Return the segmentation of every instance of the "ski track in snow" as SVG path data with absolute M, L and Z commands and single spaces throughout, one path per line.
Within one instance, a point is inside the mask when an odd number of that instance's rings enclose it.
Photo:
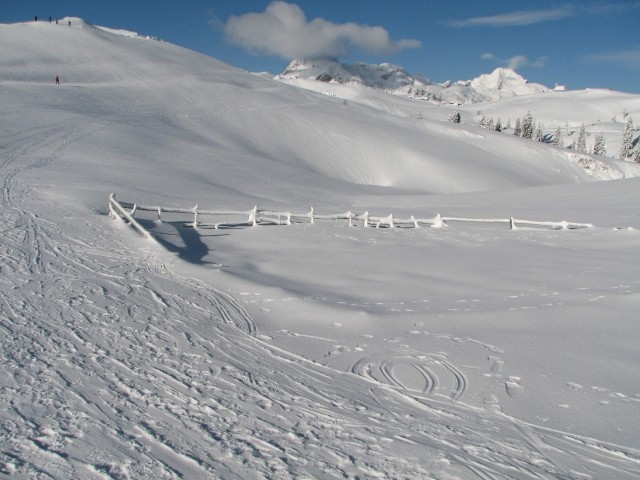
M 255 323 L 235 299 L 208 285 L 175 274 L 158 253 L 143 249 L 130 231 L 117 229 L 103 217 L 86 224 L 86 238 L 73 238 L 66 234 L 63 223 L 51 223 L 24 205 L 39 200 L 20 178 L 26 170 L 42 169 L 64 157 L 66 148 L 83 131 L 80 121 L 67 120 L 47 128 L 36 128 L 10 138 L 2 138 L 0 219 L 2 227 L 0 293 L 0 325 L 2 329 L 2 365 L 0 369 L 0 473 L 17 478 L 155 478 L 503 478 L 637 478 L 640 474 L 640 452 L 525 423 L 495 410 L 475 408 L 462 403 L 469 386 L 464 374 L 442 354 L 426 352 L 416 356 L 372 356 L 360 360 L 346 373 L 324 366 L 259 340 Z

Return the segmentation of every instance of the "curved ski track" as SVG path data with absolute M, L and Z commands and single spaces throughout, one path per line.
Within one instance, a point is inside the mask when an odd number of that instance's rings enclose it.
M 339 372 L 275 347 L 256 338 L 256 325 L 244 309 L 231 297 L 203 283 L 180 277 L 153 251 L 146 253 L 129 230 L 118 230 L 105 216 L 92 219 L 43 218 L 40 211 L 29 211 L 24 204 L 39 205 L 38 193 L 20 180 L 23 171 L 44 167 L 64 156 L 67 146 L 82 132 L 82 122 L 69 120 L 46 128 L 2 136 L 0 222 L 0 327 L 2 331 L 2 363 L 0 370 L 0 473 L 17 478 L 154 478 L 444 478 L 637 478 L 640 474 L 640 452 L 528 424 L 497 412 L 473 408 L 459 401 L 468 387 L 463 373 L 444 358 L 435 354 L 417 358 L 374 358 L 361 361 L 349 372 Z M 396 370 L 402 365 L 412 365 L 424 380 L 421 389 L 404 384 Z M 64 222 L 84 222 L 86 236 L 76 239 L 67 234 Z

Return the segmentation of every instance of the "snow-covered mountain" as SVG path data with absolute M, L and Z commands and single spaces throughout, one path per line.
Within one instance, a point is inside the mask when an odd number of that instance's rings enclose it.
M 431 101 L 435 103 L 456 104 L 466 104 L 530 94 L 548 92 L 548 88 L 539 84 L 531 84 L 513 70 L 505 68 L 498 68 L 491 73 L 468 81 L 448 82 L 441 84 L 435 84 L 425 77 L 411 75 L 400 66 L 384 63 L 379 65 L 363 64 L 347 65 L 334 60 L 294 60 L 276 79 L 294 81 L 298 79 L 369 87 L 400 95 Z
M 289 79 L 299 78 L 344 84 L 360 85 L 385 90 L 395 91 L 410 86 L 424 86 L 432 84 L 428 79 L 408 74 L 402 67 L 386 63 L 378 65 L 371 65 L 362 63 L 351 65 L 344 64 L 334 60 L 325 60 L 319 59 L 311 61 L 294 60 L 278 78 Z
M 545 138 L 551 143 L 559 128 L 564 137 L 563 144 L 567 147 L 575 143 L 578 131 L 584 124 L 588 137 L 587 142 L 590 149 L 596 135 L 602 135 L 606 144 L 609 157 L 618 157 L 623 130 L 629 117 L 640 120 L 640 96 L 608 90 L 589 89 L 581 91 L 555 91 L 539 84 L 531 83 L 511 69 L 499 68 L 490 74 L 480 76 L 472 80 L 441 84 L 434 84 L 424 77 L 416 77 L 409 74 L 401 67 L 388 64 L 374 65 L 361 64 L 347 65 L 331 60 L 293 61 L 282 75 L 275 76 L 279 81 L 311 90 L 371 105 L 406 116 L 425 116 L 443 119 L 450 114 L 437 109 L 427 109 L 423 101 L 456 109 L 462 114 L 462 122 L 471 125 L 477 125 L 483 116 L 495 122 L 499 120 L 507 133 L 512 133 L 515 122 L 529 112 L 533 115 L 536 129 L 541 126 Z M 389 102 L 381 102 L 382 97 L 368 90 L 385 92 L 399 98 L 392 107 Z M 639 142 L 640 130 L 636 129 L 633 134 L 634 149 Z M 409 103 L 402 102 L 400 98 L 413 100 Z M 418 106 L 414 100 L 422 100 Z
M 540 84 L 533 83 L 529 83 L 520 75 L 512 69 L 504 68 L 497 68 L 490 74 L 484 74 L 474 79 L 469 82 L 470 86 L 488 99 L 493 100 L 518 96 L 549 92 L 548 88 Z
M 320 93 L 262 78 L 177 46 L 70 18 L 58 26 L 47 22 L 0 25 L 0 329 L 0 477 L 60 479 L 293 478 L 608 478 L 631 479 L 639 476 L 638 301 L 637 251 L 640 246 L 640 178 L 596 182 L 581 166 L 574 152 L 446 120 L 453 109 L 364 87 L 322 82 Z M 198 229 L 188 228 L 198 208 L 233 211 L 253 208 L 334 214 L 347 211 L 405 218 L 450 217 L 447 228 L 364 228 L 359 221 L 297 218 L 291 226 L 267 220 L 252 228 L 231 217 L 200 216 Z M 114 191 L 122 201 L 166 209 L 133 213 L 154 240 L 141 239 L 127 224 L 107 217 L 107 198 Z M 531 224 L 509 231 L 509 217 L 591 223 L 594 228 L 553 230 Z M 634 174 L 623 163 L 602 157 L 602 179 Z M 565 108 L 545 103 L 547 114 L 561 117 Z M 480 223 L 460 222 L 465 218 L 494 220 Z M 190 208 L 186 215 L 165 208 Z

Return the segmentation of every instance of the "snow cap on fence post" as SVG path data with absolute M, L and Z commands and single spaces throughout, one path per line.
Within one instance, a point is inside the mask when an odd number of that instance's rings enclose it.
M 353 226 L 352 222 L 353 214 L 350 210 L 349 212 L 348 210 L 347 215 L 349 222 L 349 227 L 351 227 Z
M 310 208 L 310 211 L 308 215 L 310 219 L 310 224 L 315 224 L 314 212 L 314 208 L 312 205 Z
M 363 227 L 369 227 L 369 212 L 367 211 L 366 210 L 362 216 L 363 223 Z
M 161 217 L 161 207 L 158 207 L 157 210 L 157 222 L 162 222 Z
M 412 214 L 410 219 L 414 224 L 414 228 L 419 228 L 419 226 L 418 222 Z
M 286 225 L 291 225 L 291 212 L 287 212 L 286 215 Z
M 111 193 L 109 197 L 108 205 L 109 211 L 109 215 L 111 218 L 115 218 L 115 212 L 113 207 L 112 204 L 113 201 L 116 201 L 116 197 L 115 193 Z
M 252 224 L 252 226 L 256 226 L 257 224 L 257 214 L 258 208 L 256 204 L 249 212 L 249 215 L 248 222 Z
M 434 219 L 433 222 L 432 227 L 435 228 L 441 228 L 445 226 L 445 224 L 440 214 L 438 213 Z
M 514 218 L 512 217 L 510 217 L 510 224 L 509 226 L 510 230 L 514 230 L 518 227 L 516 227 L 516 222 Z
M 569 225 L 567 221 L 562 221 L 561 223 L 561 227 L 564 231 L 565 230 L 569 229 Z
M 198 216 L 198 205 L 195 205 L 193 209 L 194 213 L 193 227 L 194 229 L 197 228 Z
M 386 220 L 388 221 L 389 228 L 394 228 L 395 226 L 393 222 L 393 214 L 389 214 L 389 215 Z

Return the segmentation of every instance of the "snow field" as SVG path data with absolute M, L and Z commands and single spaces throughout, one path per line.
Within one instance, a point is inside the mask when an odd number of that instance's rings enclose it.
M 443 111 L 425 108 L 423 120 L 394 114 L 416 105 L 373 92 L 356 93 L 347 101 L 262 79 L 171 45 L 97 29 L 74 19 L 72 27 L 41 24 L 1 25 L 0 87 L 0 327 L 3 331 L 0 373 L 0 473 L 15 478 L 635 478 L 639 475 L 637 312 L 639 293 L 637 257 L 640 223 L 638 178 L 597 182 L 559 150 L 436 120 Z M 159 224 L 153 211 L 136 217 L 158 243 L 142 239 L 124 223 L 108 218 L 107 197 L 114 190 L 126 200 L 178 208 L 196 203 L 218 210 L 266 204 L 276 211 L 312 203 L 322 213 L 341 205 L 353 211 L 390 212 L 405 218 L 423 211 L 461 217 L 561 219 L 594 224 L 597 228 L 576 230 L 505 229 L 505 225 L 461 223 L 446 229 L 349 227 L 343 222 L 215 229 L 184 228 L 185 218 L 168 212 Z M 63 85 L 52 84 L 58 69 Z

